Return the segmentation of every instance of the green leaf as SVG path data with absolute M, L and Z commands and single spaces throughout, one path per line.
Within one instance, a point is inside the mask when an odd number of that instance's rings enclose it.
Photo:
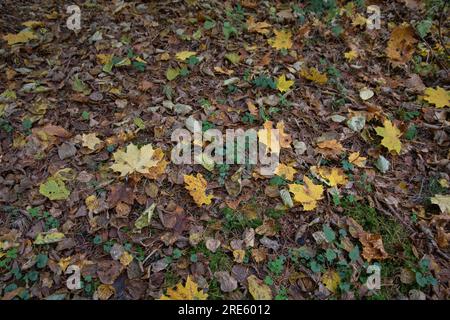
M 136 117 L 133 122 L 134 122 L 134 123 L 140 130 L 144 130 L 145 128 L 145 124 L 143 120 L 139 117 Z
M 231 62 L 232 64 L 237 65 L 239 62 L 241 58 L 239 54 L 235 53 L 229 53 L 225 55 L 225 58 Z
M 223 26 L 222 30 L 225 38 L 227 40 L 229 39 L 231 35 L 236 35 L 237 33 L 237 29 L 233 27 L 230 23 L 231 22 L 225 21 L 223 25 Z
M 40 185 L 39 192 L 46 197 L 51 200 L 65 200 L 69 197 L 70 193 L 71 192 L 67 189 L 63 180 L 52 177 L 49 177 L 46 182 Z
M 412 140 L 416 137 L 417 133 L 417 127 L 413 124 L 409 126 L 405 134 L 405 138 L 408 140 Z
M 331 249 L 327 249 L 325 255 L 328 261 L 331 262 L 335 259 L 336 259 L 337 256 L 335 251 Z
M 423 20 L 416 25 L 416 28 L 420 37 L 423 38 L 429 33 L 432 26 L 432 20 L 428 19 L 427 20 Z
M 205 30 L 209 30 L 215 27 L 216 26 L 216 22 L 212 20 L 206 20 L 203 25 L 203 27 Z
M 360 257 L 360 253 L 358 245 L 355 245 L 353 249 L 349 252 L 349 256 L 352 262 L 357 261 Z
M 39 254 L 37 257 L 36 264 L 37 268 L 41 269 L 45 267 L 47 264 L 48 260 L 48 256 L 45 254 Z
M 329 226 L 325 225 L 323 225 L 323 230 L 326 240 L 330 243 L 334 241 L 336 237 L 335 233 Z
M 168 68 L 166 72 L 166 78 L 170 81 L 174 80 L 180 73 L 180 69 L 178 68 Z

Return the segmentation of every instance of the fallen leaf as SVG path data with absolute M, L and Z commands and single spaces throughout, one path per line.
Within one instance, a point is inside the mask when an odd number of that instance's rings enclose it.
M 140 230 L 150 225 L 150 222 L 154 213 L 154 211 L 156 207 L 156 203 L 154 203 L 146 209 L 144 211 L 135 222 L 135 224 L 134 224 L 136 229 Z
M 396 127 L 390 121 L 386 119 L 383 123 L 384 127 L 376 127 L 375 130 L 378 135 L 383 137 L 381 144 L 386 147 L 389 151 L 396 151 L 398 155 L 399 154 L 401 149 L 401 142 L 399 138 L 401 134 L 400 130 Z
M 41 184 L 39 188 L 39 192 L 46 197 L 51 200 L 64 200 L 68 198 L 70 194 L 70 192 L 67 188 L 63 180 L 53 177 L 49 177 L 46 182 Z
M 383 260 L 389 257 L 384 248 L 382 238 L 380 235 L 363 232 L 365 233 L 359 234 L 359 239 L 363 247 L 362 256 L 369 262 L 372 260 Z
M 7 41 L 8 45 L 12 45 L 20 43 L 25 43 L 33 39 L 37 39 L 37 36 L 31 31 L 27 29 L 25 29 L 16 34 L 8 34 L 3 36 L 3 40 Z
M 426 88 L 424 92 L 425 96 L 424 95 L 424 100 L 428 101 L 429 103 L 433 104 L 438 108 L 442 108 L 450 105 L 450 92 L 438 86 L 436 89 L 430 88 Z
M 101 284 L 97 287 L 96 294 L 97 298 L 100 300 L 108 300 L 111 296 L 115 294 L 115 290 L 113 286 L 111 285 L 105 284 Z
M 294 200 L 302 204 L 305 211 L 309 211 L 315 209 L 317 205 L 317 201 L 323 198 L 323 186 L 319 185 L 315 185 L 312 180 L 305 176 L 304 179 L 305 185 L 295 184 L 289 184 L 289 191 L 294 194 Z
M 98 145 L 99 145 L 103 142 L 98 138 L 96 133 L 90 133 L 88 134 L 83 134 L 81 140 L 82 138 L 82 146 L 85 147 L 86 147 L 91 150 L 96 150 Z
M 340 185 L 344 185 L 348 183 L 347 178 L 343 170 L 344 169 L 332 167 L 334 168 L 321 167 L 317 168 L 315 165 L 310 168 L 312 173 L 318 173 L 321 177 L 325 179 L 327 184 L 332 187 Z
M 34 241 L 35 246 L 36 245 L 40 245 L 49 244 L 61 241 L 66 237 L 63 233 L 59 232 L 55 229 L 53 229 L 47 232 L 42 232 L 38 234 L 37 235 Z
M 393 63 L 404 64 L 408 62 L 412 57 L 414 53 L 415 49 L 415 44 L 417 41 L 414 36 L 415 32 L 413 28 L 409 25 L 401 25 L 396 27 L 392 30 L 386 51 L 387 56 Z
M 365 167 L 367 158 L 362 156 L 361 157 L 359 152 L 354 152 L 350 154 L 348 158 L 348 162 L 358 167 Z
M 318 151 L 325 156 L 336 157 L 340 155 L 345 149 L 343 148 L 342 144 L 335 139 L 331 139 L 333 140 L 327 140 L 317 143 L 317 145 L 319 149 Z
M 283 93 L 284 92 L 288 91 L 290 88 L 294 83 L 294 81 L 292 80 L 286 80 L 286 78 L 284 74 L 277 79 L 276 86 L 279 91 Z
M 431 203 L 438 205 L 442 213 L 446 214 L 450 214 L 450 195 L 444 195 L 436 194 L 435 196 L 431 198 Z
M 247 26 L 249 32 L 254 32 L 266 35 L 267 34 L 271 31 L 270 30 L 271 24 L 270 24 L 266 22 L 256 22 L 254 17 L 253 16 L 249 16 L 246 22 Z
M 275 36 L 275 37 L 268 40 L 269 45 L 270 45 L 274 48 L 280 50 L 286 49 L 290 49 L 293 45 L 292 40 L 292 35 L 290 31 L 280 30 L 274 30 Z
M 272 293 L 270 288 L 268 285 L 264 284 L 262 280 L 258 279 L 255 275 L 252 275 L 247 278 L 248 284 L 248 289 L 254 300 L 272 300 Z
M 123 177 L 132 173 L 136 172 L 144 174 L 149 172 L 149 169 L 156 166 L 158 162 L 153 157 L 155 151 L 150 143 L 139 148 L 131 142 L 127 147 L 125 152 L 121 150 L 116 151 L 113 155 L 115 162 L 110 168 L 114 171 L 120 172 L 122 178 Z
M 197 54 L 193 51 L 181 51 L 176 54 L 176 59 L 181 60 L 179 61 L 184 61 L 189 58 Z
M 327 83 L 328 79 L 326 74 L 324 72 L 323 74 L 319 72 L 316 68 L 312 67 L 308 68 L 305 68 L 300 71 L 300 75 L 304 78 L 308 80 L 312 81 L 318 84 L 323 84 Z
M 334 293 L 335 293 L 339 285 L 341 280 L 339 275 L 336 271 L 330 270 L 329 270 L 323 274 L 321 280 L 322 282 L 328 290 Z
M 294 176 L 297 171 L 296 169 L 295 169 L 291 166 L 286 165 L 282 163 L 280 163 L 275 170 L 275 174 L 284 178 L 290 181 L 292 181 L 294 180 Z
M 207 182 L 199 172 L 196 177 L 192 175 L 184 175 L 185 188 L 187 189 L 197 205 L 200 207 L 204 204 L 209 205 L 214 196 L 212 195 L 206 195 L 205 190 L 206 192 Z
M 167 291 L 167 295 L 162 295 L 158 300 L 207 300 L 208 294 L 204 293 L 203 291 L 198 289 L 198 285 L 193 281 L 189 275 L 186 281 L 186 283 L 184 287 L 181 282 L 176 285 L 176 289 L 170 288 Z

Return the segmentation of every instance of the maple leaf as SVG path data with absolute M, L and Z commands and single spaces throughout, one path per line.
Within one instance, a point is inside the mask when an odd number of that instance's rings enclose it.
M 83 134 L 81 140 L 82 138 L 82 146 L 85 147 L 89 148 L 91 150 L 96 150 L 96 147 L 103 142 L 98 138 L 97 139 L 96 133 L 90 133 L 88 134 Z
M 323 198 L 323 190 L 324 192 L 323 186 L 319 185 L 315 185 L 312 180 L 305 176 L 304 179 L 305 185 L 295 184 L 289 184 L 289 191 L 294 194 L 294 200 L 302 204 L 305 211 L 309 211 L 314 209 L 317 205 L 317 201 Z
M 335 139 L 331 139 L 333 140 L 327 140 L 317 143 L 319 150 L 317 150 L 325 156 L 335 157 L 342 153 L 345 149 L 343 148 L 342 144 Z
M 348 182 L 346 177 L 342 169 L 340 168 L 326 168 L 322 167 L 316 168 L 318 167 L 314 166 L 310 169 L 312 173 L 319 174 L 319 175 L 327 181 L 325 181 L 329 186 L 333 187 L 339 185 L 344 185 Z
M 323 74 L 319 72 L 316 68 L 312 67 L 309 68 L 305 68 L 300 71 L 300 75 L 304 78 L 308 80 L 312 81 L 318 84 L 323 84 L 327 83 L 328 79 L 326 74 Z
M 181 51 L 176 54 L 176 59 L 181 60 L 179 61 L 184 61 L 192 56 L 196 55 L 196 52 L 190 51 Z
M 275 170 L 275 174 L 282 177 L 286 177 L 284 178 L 291 181 L 294 179 L 294 175 L 297 171 L 297 170 L 290 166 L 280 163 Z
M 450 92 L 438 86 L 436 89 L 430 88 L 426 88 L 424 92 L 425 96 L 424 95 L 424 100 L 428 101 L 429 103 L 433 104 L 438 108 L 442 108 L 450 105 Z
M 253 16 L 249 16 L 246 22 L 247 26 L 249 32 L 255 32 L 263 34 L 265 34 L 269 33 L 270 30 L 269 29 L 271 26 L 272 25 L 266 22 L 256 22 Z
M 206 196 L 205 190 L 206 192 L 207 182 L 199 172 L 196 177 L 192 175 L 184 175 L 185 188 L 189 191 L 195 202 L 199 207 L 203 204 L 210 205 L 213 195 Z
M 392 63 L 402 64 L 406 63 L 411 59 L 415 49 L 415 44 L 418 40 L 414 38 L 415 30 L 409 25 L 401 25 L 393 28 L 386 50 L 386 54 Z
M 396 127 L 390 121 L 386 119 L 383 123 L 384 127 L 376 127 L 375 130 L 378 135 L 383 137 L 381 144 L 386 147 L 389 151 L 396 151 L 398 155 L 399 154 L 401 149 L 401 142 L 398 138 L 402 135 L 401 134 L 400 130 Z
M 353 152 L 355 153 L 351 153 L 348 158 L 348 162 L 358 167 L 364 167 L 366 163 L 367 158 L 365 157 L 360 156 L 360 153 L 358 152 Z
M 36 39 L 37 37 L 33 32 L 27 29 L 25 29 L 16 34 L 8 34 L 3 36 L 3 40 L 7 41 L 8 45 L 12 45 L 20 43 L 25 43 L 29 41 L 29 40 Z
M 279 91 L 283 93 L 284 92 L 288 91 L 290 88 L 294 83 L 294 81 L 292 80 L 286 80 L 286 78 L 284 74 L 277 79 L 276 86 Z
M 169 162 L 164 159 L 164 152 L 159 148 L 158 148 L 154 150 L 153 159 L 157 162 L 155 166 L 147 173 L 144 174 L 147 178 L 156 180 L 157 179 L 163 174 L 165 173 L 165 170 Z
M 247 278 L 248 284 L 248 289 L 250 293 L 255 300 L 272 300 L 272 293 L 270 287 L 263 282 L 263 281 L 259 279 L 254 275 L 252 275 Z
M 190 276 L 188 276 L 184 287 L 181 282 L 176 285 L 176 289 L 170 288 L 167 291 L 167 295 L 162 295 L 159 300 L 207 300 L 208 294 L 204 293 L 203 290 L 199 290 L 197 284 L 192 280 Z
M 290 49 L 292 46 L 292 38 L 291 40 L 292 35 L 290 31 L 280 30 L 281 31 L 275 30 L 274 29 L 275 37 L 268 40 L 269 45 L 270 45 L 274 48 L 280 50 L 286 49 Z
M 132 143 L 126 147 L 126 152 L 119 150 L 113 154 L 115 162 L 111 167 L 112 171 L 120 172 L 122 177 L 135 172 L 138 172 L 143 174 L 148 173 L 150 168 L 156 166 L 158 161 L 153 158 L 154 150 L 151 144 L 148 144 L 138 149 L 138 147 Z

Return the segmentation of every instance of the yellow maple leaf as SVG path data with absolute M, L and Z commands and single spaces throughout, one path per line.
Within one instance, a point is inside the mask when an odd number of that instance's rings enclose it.
M 167 295 L 162 295 L 159 300 L 207 300 L 208 294 L 204 293 L 203 290 L 199 290 L 197 284 L 192 280 L 190 276 L 188 276 L 184 287 L 181 282 L 176 285 L 176 289 L 170 288 L 167 291 Z
M 8 34 L 3 36 L 3 40 L 7 41 L 8 45 L 13 45 L 19 43 L 25 43 L 29 41 L 29 40 L 36 39 L 37 37 L 33 32 L 27 29 L 25 29 L 16 34 Z
M 294 83 L 294 81 L 292 80 L 286 80 L 286 78 L 284 74 L 277 79 L 276 86 L 279 91 L 283 93 L 284 92 L 288 91 L 290 88 Z
M 254 275 L 252 275 L 247 278 L 248 284 L 248 289 L 254 300 L 272 300 L 272 293 L 270 287 L 263 282 L 263 281 L 259 279 Z
M 264 129 L 262 129 L 258 130 L 258 136 L 259 142 L 265 145 L 266 147 L 266 152 L 277 153 L 277 155 L 280 151 L 280 146 L 279 139 L 278 135 L 273 132 L 273 122 L 271 121 L 266 121 L 263 125 Z
M 90 133 L 88 134 L 83 134 L 81 140 L 82 138 L 82 146 L 85 147 L 89 148 L 91 150 L 96 150 L 97 146 L 103 142 L 98 138 L 97 139 L 96 133 Z
M 294 174 L 298 171 L 291 166 L 286 165 L 282 163 L 280 163 L 275 170 L 275 174 L 279 176 L 283 177 L 288 180 L 291 181 L 294 179 Z
M 181 60 L 179 61 L 184 61 L 192 56 L 196 55 L 196 52 L 192 51 L 181 51 L 176 54 L 176 59 Z
M 358 57 L 358 52 L 354 50 L 350 50 L 350 51 L 344 53 L 344 57 L 350 62 Z
M 322 177 L 326 181 L 323 181 L 331 187 L 334 187 L 338 185 L 344 185 L 348 182 L 344 172 L 345 171 L 340 168 L 327 168 L 321 167 L 317 168 L 316 166 L 312 166 L 310 170 L 311 170 L 311 172 Z
M 29 28 L 44 27 L 45 23 L 41 21 L 37 21 L 32 20 L 28 21 L 27 21 L 21 24 L 24 25 L 24 26 Z
M 115 289 L 112 285 L 104 284 L 100 284 L 97 289 L 96 291 L 96 295 L 99 300 L 108 300 L 114 293 L 115 295 Z
M 195 202 L 199 207 L 203 204 L 210 205 L 213 195 L 206 196 L 205 190 L 206 192 L 207 182 L 199 172 L 196 177 L 192 175 L 184 175 L 185 188 L 189 191 Z
M 300 75 L 304 78 L 308 80 L 312 81 L 318 84 L 323 84 L 327 83 L 328 79 L 326 74 L 323 74 L 319 72 L 316 68 L 312 67 L 309 68 L 305 68 L 300 71 Z
M 365 26 L 366 24 L 366 18 L 360 14 L 358 12 L 352 19 L 352 26 Z
M 274 29 L 275 36 L 274 38 L 268 39 L 268 43 L 274 48 L 280 50 L 286 49 L 290 49 L 293 45 L 292 40 L 292 35 L 290 31 L 280 30 L 281 31 L 275 30 Z
M 132 173 L 136 172 L 144 174 L 148 173 L 150 168 L 156 166 L 158 161 L 153 158 L 154 150 L 151 144 L 148 144 L 138 149 L 138 147 L 132 143 L 126 147 L 126 152 L 119 150 L 113 154 L 115 162 L 111 167 L 112 171 L 120 172 L 122 177 Z
M 383 123 L 384 127 L 376 127 L 375 130 L 378 135 L 383 137 L 381 144 L 386 147 L 389 151 L 396 151 L 398 155 L 399 154 L 401 149 L 401 142 L 399 138 L 401 134 L 400 130 L 396 127 L 390 121 L 386 119 Z
M 365 157 L 360 156 L 360 153 L 358 152 L 353 152 L 355 153 L 351 153 L 348 158 L 349 163 L 350 163 L 358 167 L 364 167 L 366 163 L 367 158 Z
M 105 65 L 111 62 L 113 58 L 113 54 L 97 54 L 96 57 L 98 61 L 101 65 Z
M 438 108 L 442 108 L 450 105 L 450 92 L 438 86 L 436 89 L 430 88 L 426 88 L 424 92 L 425 96 L 424 95 L 424 100 L 428 101 L 429 103 L 433 104 Z
M 247 26 L 249 32 L 255 32 L 263 34 L 265 34 L 269 33 L 270 30 L 269 29 L 271 26 L 272 25 L 266 22 L 256 22 L 253 16 L 249 16 L 246 22 Z
M 322 185 L 315 185 L 312 180 L 305 176 L 304 179 L 305 185 L 295 184 L 289 184 L 289 191 L 294 194 L 294 200 L 302 204 L 305 211 L 309 211 L 314 209 L 317 205 L 317 201 L 323 198 L 323 192 L 324 190 Z

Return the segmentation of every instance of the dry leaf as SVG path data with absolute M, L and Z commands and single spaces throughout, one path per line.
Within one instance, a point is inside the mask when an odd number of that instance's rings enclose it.
M 295 184 L 289 184 L 289 191 L 294 194 L 294 201 L 298 202 L 302 204 L 305 211 L 309 211 L 315 209 L 317 205 L 317 201 L 323 198 L 323 190 L 324 192 L 323 186 L 319 185 L 315 185 L 312 180 L 305 176 L 304 179 L 305 185 Z
M 318 148 L 320 149 L 317 151 L 327 157 L 328 156 L 333 158 L 338 156 L 345 150 L 342 145 L 341 143 L 334 139 L 330 140 L 327 140 L 317 143 Z
M 159 300 L 206 300 L 209 295 L 198 289 L 198 285 L 192 280 L 190 276 L 188 276 L 184 287 L 181 282 L 176 285 L 176 289 L 170 288 L 167 291 L 167 295 L 162 295 Z
M 252 275 L 247 278 L 248 284 L 248 289 L 254 300 L 272 300 L 272 293 L 270 288 L 268 285 L 264 284 L 262 280 L 258 279 L 255 275 Z
M 383 124 L 384 124 L 384 127 L 376 127 L 375 130 L 378 135 L 383 137 L 381 144 L 386 147 L 389 151 L 396 151 L 398 155 L 399 154 L 401 149 L 401 142 L 399 138 L 401 134 L 400 130 L 396 127 L 390 121 L 386 119 Z
M 271 26 L 272 25 L 266 22 L 256 22 L 253 16 L 249 16 L 246 22 L 247 26 L 249 32 L 255 32 L 263 34 L 267 34 L 271 31 L 269 29 Z
M 96 150 L 97 146 L 101 144 L 103 142 L 98 138 L 96 133 L 90 133 L 88 134 L 83 134 L 81 140 L 82 138 L 82 146 L 85 147 L 89 148 L 91 150 Z
M 152 158 L 155 151 L 150 143 L 138 149 L 138 147 L 132 143 L 127 146 L 126 151 L 119 150 L 113 154 L 115 162 L 111 167 L 112 171 L 120 172 L 122 177 L 132 173 L 137 172 L 144 174 L 149 173 L 149 169 L 157 165 L 158 161 Z
M 424 95 L 424 100 L 436 106 L 436 108 L 442 108 L 448 106 L 450 106 L 450 92 L 438 86 L 436 89 L 430 88 L 426 88 L 424 92 L 425 96 Z
M 408 62 L 412 57 L 415 50 L 415 44 L 418 40 L 414 38 L 415 31 L 411 26 L 407 25 L 400 25 L 393 29 L 387 46 L 386 53 L 391 62 L 396 63 L 403 64 Z
M 344 185 L 348 183 L 347 178 L 342 168 L 331 168 L 321 167 L 317 168 L 316 166 L 313 166 L 310 168 L 311 172 L 318 174 L 323 178 L 325 179 L 327 184 L 332 187 L 340 185 Z
M 292 80 L 286 80 L 286 76 L 283 74 L 277 79 L 276 84 L 277 89 L 282 93 L 288 91 L 290 88 L 294 83 L 294 81 Z
M 8 34 L 3 36 L 3 40 L 7 41 L 8 45 L 12 45 L 20 43 L 25 43 L 29 41 L 29 40 L 36 39 L 37 37 L 33 32 L 27 29 L 25 29 L 16 34 Z
M 274 29 L 275 37 L 268 40 L 269 45 L 270 45 L 274 48 L 280 50 L 286 49 L 290 49 L 292 46 L 292 35 L 290 31 L 280 30 L 281 31 L 275 30 Z
M 367 158 L 365 157 L 360 156 L 360 153 L 358 152 L 354 152 L 350 154 L 348 158 L 348 162 L 358 167 L 362 167 L 361 168 L 365 166 Z
M 298 171 L 291 166 L 290 166 L 280 163 L 275 170 L 275 174 L 284 178 L 290 181 L 293 181 L 294 179 L 294 175 Z
M 308 69 L 303 69 L 300 71 L 300 75 L 304 78 L 308 80 L 312 81 L 318 84 L 323 84 L 327 83 L 328 79 L 326 74 L 324 72 L 323 74 L 319 72 L 316 68 L 312 67 Z
M 203 204 L 210 205 L 211 201 L 214 196 L 210 195 L 206 196 L 205 190 L 206 192 L 207 182 L 199 172 L 196 177 L 192 175 L 184 175 L 185 188 L 187 189 L 197 205 L 200 207 Z
M 380 235 L 372 234 L 365 232 L 359 235 L 359 240 L 362 244 L 363 248 L 362 256 L 369 262 L 372 260 L 382 260 L 388 258 L 388 255 L 384 249 L 382 238 Z

